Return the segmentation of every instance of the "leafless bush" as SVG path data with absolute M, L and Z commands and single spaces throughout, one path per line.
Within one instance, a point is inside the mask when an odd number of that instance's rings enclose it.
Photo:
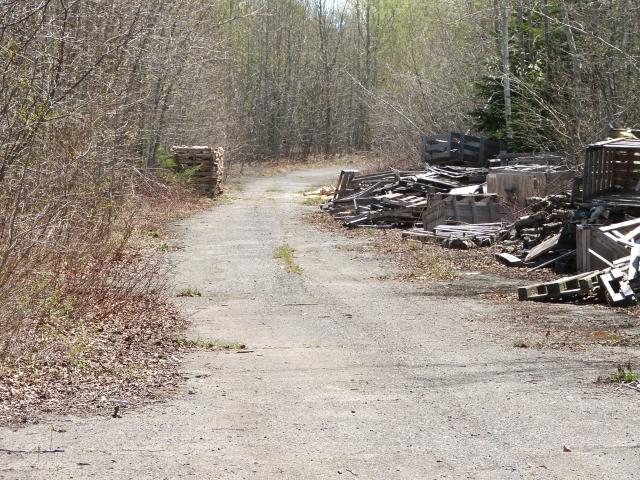
M 165 114 L 170 105 L 193 101 L 197 93 L 188 97 L 175 95 L 175 87 L 200 54 L 194 48 L 207 32 L 205 14 L 211 6 L 184 1 L 158 2 L 151 0 L 100 2 L 83 2 L 78 0 L 4 1 L 0 9 L 0 212 L 0 354 L 11 352 L 16 341 L 48 318 L 66 312 L 81 317 L 85 301 L 103 304 L 107 313 L 123 299 L 156 292 L 159 287 L 156 265 L 128 242 L 132 232 L 125 227 L 123 205 L 132 206 L 131 197 L 148 193 L 148 168 L 153 164 L 157 147 L 167 135 Z M 156 189 L 166 193 L 172 189 L 153 182 Z M 178 137 L 181 131 L 174 129 L 171 134 Z

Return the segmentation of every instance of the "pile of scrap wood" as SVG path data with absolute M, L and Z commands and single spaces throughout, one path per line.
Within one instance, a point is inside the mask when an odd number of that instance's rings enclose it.
M 613 306 L 624 306 L 638 302 L 636 292 L 640 293 L 640 242 L 640 219 L 633 219 L 604 226 L 585 223 L 577 226 L 576 241 L 576 263 L 579 274 L 571 277 L 565 277 L 552 282 L 518 288 L 518 295 L 521 300 L 541 300 L 575 298 L 596 294 Z
M 501 236 L 501 244 L 506 252 L 513 253 L 529 250 L 538 245 L 544 240 L 555 234 L 559 234 L 567 222 L 573 218 L 575 209 L 569 196 L 564 193 L 543 198 L 534 197 L 527 200 L 528 205 L 527 209 L 529 213 L 518 218 L 505 228 Z
M 625 134 L 624 138 L 596 143 L 587 149 L 582 178 L 576 177 L 574 171 L 562 165 L 563 158 L 555 154 L 509 154 L 501 152 L 499 158 L 486 160 L 487 141 L 450 132 L 446 135 L 423 138 L 422 157 L 425 162 L 449 164 L 436 166 L 428 165 L 421 171 L 391 171 L 370 175 L 351 170 L 341 172 L 333 198 L 322 206 L 348 227 L 366 226 L 407 228 L 402 237 L 423 241 L 434 240 L 449 248 L 468 249 L 495 244 L 493 252 L 499 261 L 509 266 L 526 268 L 531 271 L 547 267 L 566 275 L 555 281 L 521 287 L 517 293 L 521 300 L 577 299 L 596 295 L 614 306 L 633 304 L 640 293 L 640 141 Z
M 341 171 L 333 198 L 321 207 L 349 227 L 366 226 L 390 227 L 395 226 L 412 226 L 421 220 L 422 212 L 432 203 L 434 194 L 454 192 L 462 190 L 474 193 L 482 189 L 488 169 L 454 166 L 446 167 L 431 167 L 418 171 L 391 171 L 369 175 L 359 175 L 359 171 L 347 170 Z

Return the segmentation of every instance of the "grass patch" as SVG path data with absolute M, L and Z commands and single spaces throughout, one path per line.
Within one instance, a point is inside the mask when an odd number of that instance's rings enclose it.
M 210 202 L 214 205 L 227 205 L 233 203 L 234 199 L 229 193 L 226 192 L 222 194 L 214 197 Z
M 308 196 L 303 198 L 302 204 L 306 206 L 317 206 L 321 205 L 326 202 L 326 200 L 330 197 L 314 196 Z
M 179 290 L 176 294 L 177 297 L 201 297 L 202 293 L 196 288 L 184 288 L 186 289 Z
M 231 342 L 218 339 L 199 339 L 193 340 L 182 337 L 175 340 L 177 346 L 183 348 L 193 348 L 209 350 L 241 350 L 246 349 L 246 345 L 238 342 Z
M 294 249 L 286 244 L 277 248 L 274 253 L 274 258 L 276 259 L 283 260 L 285 269 L 288 273 L 302 274 L 302 268 L 294 262 Z
M 282 192 L 282 189 L 280 187 L 276 186 L 273 186 L 266 190 L 266 192 L 271 193 L 278 193 Z
M 514 340 L 512 344 L 513 347 L 516 348 L 529 348 L 529 345 L 523 340 Z
M 611 379 L 612 383 L 629 383 L 638 381 L 638 375 L 632 371 L 631 366 L 627 364 L 626 368 L 620 365 L 618 367 L 618 371 L 612 375 Z

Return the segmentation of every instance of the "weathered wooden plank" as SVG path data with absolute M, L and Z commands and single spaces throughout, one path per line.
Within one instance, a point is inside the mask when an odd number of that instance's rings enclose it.
M 558 244 L 560 238 L 560 234 L 557 234 L 544 241 L 540 244 L 533 248 L 525 258 L 525 262 L 529 262 L 534 260 L 556 248 Z

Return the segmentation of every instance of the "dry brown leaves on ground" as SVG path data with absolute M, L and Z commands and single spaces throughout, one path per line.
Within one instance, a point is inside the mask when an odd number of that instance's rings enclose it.
M 115 406 L 135 405 L 161 397 L 177 386 L 179 354 L 186 348 L 175 341 L 185 327 L 185 322 L 166 298 L 163 287 L 166 280 L 166 251 L 158 247 L 163 241 L 167 223 L 205 208 L 210 202 L 176 186 L 149 190 L 126 199 L 109 240 L 95 245 L 76 245 L 74 250 L 64 253 L 66 260 L 46 266 L 24 278 L 34 286 L 20 299 L 23 316 L 18 325 L 4 341 L 5 346 L 0 359 L 0 424 L 13 424 L 36 421 L 42 413 L 113 413 Z

